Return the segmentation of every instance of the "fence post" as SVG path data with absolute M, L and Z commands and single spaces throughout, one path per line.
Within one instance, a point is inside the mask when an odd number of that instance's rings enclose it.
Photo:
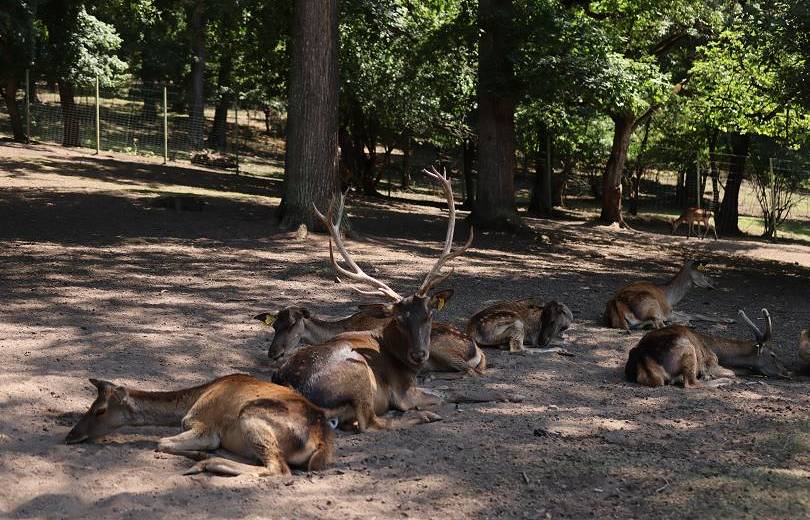
M 28 68 L 25 71 L 25 90 L 26 88 L 25 97 L 26 102 L 25 106 L 26 128 L 26 139 L 30 142 L 31 138 L 30 125 L 30 71 Z
M 163 164 L 167 164 L 168 160 L 168 118 L 167 95 L 167 88 L 164 84 L 163 91 L 163 152 L 164 160 Z
M 240 135 L 239 128 L 239 111 L 238 113 L 239 97 L 237 93 L 234 104 L 235 112 L 235 151 L 236 171 L 237 175 L 240 171 L 239 166 L 239 149 L 240 145 L 239 136 Z
M 95 133 L 96 155 L 100 154 L 100 119 L 99 96 L 99 79 L 96 75 L 95 82 Z

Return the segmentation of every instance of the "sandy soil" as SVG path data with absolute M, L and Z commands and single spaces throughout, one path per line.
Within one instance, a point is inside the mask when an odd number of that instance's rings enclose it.
M 88 376 L 151 389 L 187 386 L 239 370 L 262 374 L 271 332 L 250 318 L 256 312 L 300 301 L 333 316 L 351 311 L 353 294 L 330 280 L 323 236 L 299 240 L 276 229 L 271 218 L 281 186 L 267 180 L 64 151 L 56 147 L 23 148 L 0 144 L 0 404 L 0 516 L 14 518 L 154 518 L 192 515 L 196 518 L 690 518 L 797 518 L 810 516 L 810 385 L 807 379 L 780 381 L 752 377 L 719 389 L 643 388 L 623 382 L 621 370 L 628 351 L 642 335 L 603 329 L 597 322 L 605 302 L 618 287 L 634 279 L 660 279 L 674 273 L 684 256 L 708 258 L 718 291 L 694 290 L 679 309 L 732 318 L 740 307 L 755 315 L 763 305 L 773 313 L 776 337 L 787 363 L 794 364 L 800 327 L 808 327 L 807 296 L 810 285 L 810 247 L 775 246 L 749 241 L 688 241 L 663 234 L 618 232 L 573 221 L 526 220 L 534 231 L 516 238 L 481 234 L 449 283 L 457 292 L 441 318 L 459 323 L 492 299 L 533 295 L 566 301 L 578 320 L 567 345 L 576 356 L 517 357 L 489 351 L 492 369 L 478 380 L 428 381 L 425 386 L 488 387 L 524 394 L 526 402 L 441 407 L 443 421 L 400 431 L 338 436 L 334 466 L 323 472 L 265 479 L 179 475 L 191 462 L 155 452 L 155 440 L 173 429 L 125 429 L 101 443 L 66 447 L 61 440 L 95 395 Z M 441 245 L 445 222 L 439 209 L 354 199 L 349 209 L 354 227 L 365 240 L 349 244 L 366 266 L 403 292 L 413 288 Z M 195 193 L 208 201 L 202 212 L 150 208 L 148 198 L 167 193 Z M 743 325 L 700 326 L 729 336 L 749 334 Z

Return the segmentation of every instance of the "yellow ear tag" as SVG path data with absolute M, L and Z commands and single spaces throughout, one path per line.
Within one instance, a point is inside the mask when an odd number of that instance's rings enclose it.
M 445 305 L 445 299 L 443 298 L 438 298 L 438 301 L 437 310 L 441 311 Z
M 270 326 L 272 326 L 275 321 L 276 321 L 276 317 L 275 316 L 271 314 L 267 314 L 267 315 L 264 321 L 265 325 Z

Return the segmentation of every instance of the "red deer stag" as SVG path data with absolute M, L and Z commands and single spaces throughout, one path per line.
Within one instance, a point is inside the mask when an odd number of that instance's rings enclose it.
M 416 376 L 428 360 L 433 311 L 441 307 L 452 295 L 452 289 L 430 293 L 431 289 L 449 277 L 453 271 L 443 273 L 442 269 L 448 261 L 461 255 L 468 249 L 473 239 L 472 231 L 464 246 L 452 252 L 455 223 L 455 207 L 451 185 L 446 176 L 432 168 L 423 172 L 441 183 L 448 205 L 449 215 L 447 232 L 442 253 L 415 293 L 404 298 L 386 284 L 366 274 L 351 257 L 341 239 L 340 224 L 344 206 L 344 197 L 340 195 L 337 212 L 332 203 L 326 217 L 315 207 L 316 213 L 330 233 L 330 262 L 337 275 L 370 286 L 372 291 L 353 286 L 360 294 L 386 297 L 391 303 L 360 305 L 361 309 L 372 317 L 390 320 L 383 328 L 372 331 L 343 333 L 323 344 L 301 348 L 274 374 L 274 381 L 292 386 L 320 406 L 331 409 L 341 409 L 340 426 L 345 429 L 355 427 L 358 431 L 406 426 L 441 419 L 437 414 L 414 409 L 439 404 L 440 398 L 415 387 Z M 407 412 L 401 419 L 380 417 L 391 409 Z M 348 267 L 341 267 L 333 256 L 332 242 Z

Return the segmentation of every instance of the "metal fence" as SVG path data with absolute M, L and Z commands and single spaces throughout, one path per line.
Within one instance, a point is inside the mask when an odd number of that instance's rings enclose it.
M 30 85 L 31 97 L 26 100 L 24 87 L 18 93 L 18 102 L 29 139 L 35 141 L 68 144 L 97 150 L 163 157 L 165 161 L 187 160 L 210 166 L 262 174 L 280 173 L 283 169 L 283 112 L 268 105 L 238 103 L 236 95 L 207 100 L 201 111 L 203 117 L 195 119 L 189 115 L 190 101 L 179 91 L 165 86 L 136 84 L 120 87 L 85 86 L 73 88 L 73 103 L 64 103 L 56 85 L 38 83 Z M 3 105 L 0 109 L 0 135 L 11 135 L 12 129 L 8 113 Z
M 279 176 L 283 173 L 285 112 L 283 108 L 247 101 L 234 94 L 207 100 L 198 119 L 189 116 L 190 100 L 178 90 L 166 86 L 134 84 L 115 88 L 87 86 L 73 90 L 73 104 L 63 103 L 56 85 L 31 84 L 31 98 L 26 100 L 24 88 L 18 92 L 18 102 L 30 138 L 35 141 L 62 143 L 72 139 L 74 145 L 99 150 L 163 157 L 165 161 L 188 160 L 203 165 L 260 175 Z M 624 205 L 632 213 L 670 217 L 690 205 L 716 210 L 723 197 L 729 173 L 736 161 L 746 164 L 739 200 L 740 228 L 755 234 L 761 232 L 762 211 L 755 174 L 747 158 L 719 153 L 709 157 L 696 151 L 657 149 L 627 161 L 623 185 Z M 429 196 L 433 188 L 405 169 L 416 171 L 425 165 L 438 161 L 457 171 L 453 185 L 459 200 L 466 199 L 466 184 L 459 174 L 463 160 L 461 149 L 441 152 L 428 145 L 415 148 L 408 162 L 400 153 L 391 154 L 383 168 L 379 190 L 390 195 L 410 197 Z M 563 205 L 596 211 L 600 196 L 603 165 L 598 164 L 565 173 L 557 167 L 554 177 L 561 181 Z M 790 225 L 804 235 L 810 234 L 810 165 L 772 159 L 767 167 L 777 174 L 789 172 L 805 179 L 802 187 L 798 189 L 788 218 Z M 518 204 L 528 205 L 535 176 L 528 161 L 522 161 L 525 168 L 515 174 Z M 11 135 L 11 125 L 5 106 L 0 106 L 0 135 Z M 412 179 L 407 190 L 400 189 L 405 177 Z

